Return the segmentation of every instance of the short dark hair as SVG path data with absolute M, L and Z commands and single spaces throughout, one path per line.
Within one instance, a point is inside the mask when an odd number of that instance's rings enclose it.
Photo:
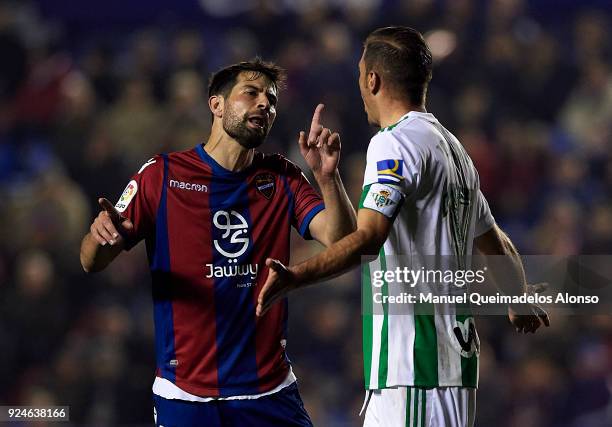
M 249 72 L 253 74 L 248 78 L 254 80 L 258 78 L 262 75 L 266 76 L 275 87 L 279 90 L 283 88 L 286 80 L 286 73 L 284 69 L 271 62 L 267 62 L 258 57 L 252 60 L 231 65 L 220 70 L 213 74 L 209 81 L 209 88 L 208 93 L 209 97 L 216 95 L 220 95 L 227 97 L 235 85 L 239 74 L 243 72 Z
M 428 84 L 432 76 L 432 55 L 421 33 L 414 29 L 400 26 L 392 26 L 378 29 L 369 34 L 364 43 L 364 60 L 366 72 L 374 71 L 378 73 L 386 83 L 390 84 L 398 95 L 403 98 L 407 96 L 411 103 L 421 105 L 425 100 Z

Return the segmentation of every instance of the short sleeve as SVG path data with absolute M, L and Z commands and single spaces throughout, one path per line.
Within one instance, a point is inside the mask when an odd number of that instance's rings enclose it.
M 134 228 L 126 232 L 123 236 L 126 242 L 125 246 L 125 250 L 129 250 L 142 240 L 150 236 L 154 231 L 156 214 L 160 198 L 163 175 L 164 162 L 162 156 L 156 156 L 145 163 L 136 174 L 134 174 L 121 195 L 115 206 L 122 216 L 130 220 L 133 224 Z
M 385 131 L 374 136 L 371 141 L 368 147 L 366 168 L 364 178 L 363 187 L 376 183 L 395 186 L 405 196 L 414 192 L 418 186 L 422 174 L 421 169 L 424 162 L 423 156 L 415 144 L 409 143 L 402 144 L 391 132 Z
M 295 164 L 290 164 L 287 179 L 287 184 L 293 200 L 292 219 L 292 226 L 306 239 L 312 239 L 309 230 L 310 223 L 315 216 L 325 208 L 322 198 L 319 194 L 313 187 L 299 168 Z
M 475 232 L 474 237 L 477 237 L 492 229 L 495 223 L 495 220 L 491 213 L 488 203 L 481 190 L 478 190 L 476 204 L 476 217 Z

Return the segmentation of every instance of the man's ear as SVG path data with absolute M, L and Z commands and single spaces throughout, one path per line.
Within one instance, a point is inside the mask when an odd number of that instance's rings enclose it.
M 214 95 L 210 97 L 208 101 L 209 107 L 214 117 L 222 118 L 224 107 L 224 100 L 223 96 L 219 95 Z
M 382 84 L 380 76 L 375 72 L 374 71 L 370 71 L 367 76 L 367 86 L 372 95 L 376 95 L 380 90 Z

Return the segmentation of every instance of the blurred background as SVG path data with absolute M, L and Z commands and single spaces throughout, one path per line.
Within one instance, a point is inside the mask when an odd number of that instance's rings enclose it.
M 477 0 L 254 0 L 235 2 L 220 0 L 129 1 L 23 0 L 0 2 L 0 404 L 70 405 L 72 426 L 152 426 L 151 386 L 154 372 L 153 326 L 149 276 L 143 245 L 118 258 L 106 272 L 88 276 L 82 272 L 78 258 L 79 243 L 96 213 L 98 195 L 117 200 L 132 173 L 157 152 L 188 149 L 207 140 L 210 123 L 205 94 L 210 73 L 222 66 L 259 55 L 288 69 L 288 89 L 281 94 L 278 117 L 263 151 L 285 153 L 300 164 L 295 138 L 307 126 L 316 102 L 325 102 L 324 123 L 343 135 L 342 176 L 355 204 L 360 192 L 367 143 L 375 130 L 367 125 L 357 85 L 357 66 L 364 37 L 375 27 L 396 24 L 413 26 L 425 34 L 436 62 L 426 107 L 465 144 L 480 173 L 482 187 L 496 218 L 524 254 L 609 254 L 612 247 L 612 4 L 607 0 Z M 478 318 L 482 348 L 477 427 L 589 427 L 612 426 L 612 316 L 554 317 L 552 327 L 533 336 L 518 336 L 501 315 Z M 345 427 L 362 425 L 357 415 L 363 400 L 359 274 L 353 272 L 334 281 L 334 286 L 316 286 L 291 297 L 288 348 L 306 405 L 316 426 Z M 292 261 L 300 261 L 321 248 L 294 238 Z

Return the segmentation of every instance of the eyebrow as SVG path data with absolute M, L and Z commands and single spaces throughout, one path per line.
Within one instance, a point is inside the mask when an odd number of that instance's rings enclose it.
M 253 89 L 259 91 L 260 91 L 263 89 L 261 88 L 249 83 L 245 83 L 247 84 L 244 84 L 243 88 L 248 89 Z M 276 102 L 278 98 L 277 97 L 272 91 L 271 88 L 270 90 L 266 90 L 266 94 L 270 97 Z

